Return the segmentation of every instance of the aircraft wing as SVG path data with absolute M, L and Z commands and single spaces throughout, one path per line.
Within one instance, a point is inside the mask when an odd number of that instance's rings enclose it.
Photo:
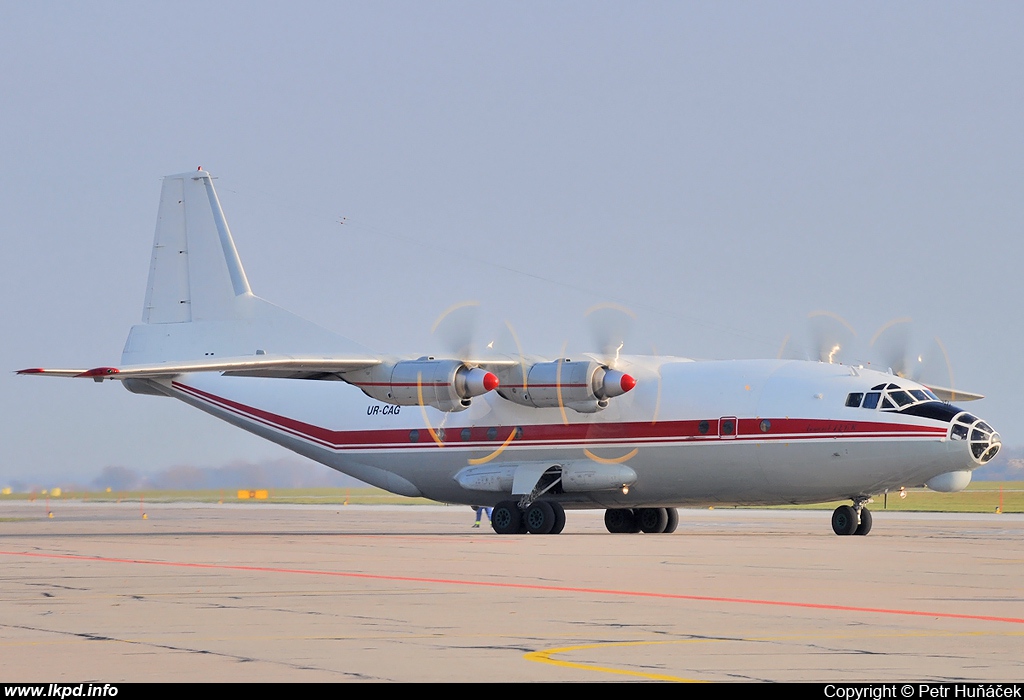
M 135 365 L 123 367 L 99 367 L 88 369 L 65 369 L 31 368 L 20 370 L 15 374 L 83 378 L 91 378 L 98 382 L 107 379 L 123 380 L 136 378 L 141 379 L 164 378 L 186 373 L 201 372 L 219 372 L 228 376 L 266 377 L 283 378 L 340 380 L 341 373 L 372 367 L 383 362 L 377 358 L 351 358 L 275 356 L 247 356 L 204 361 L 178 363 L 170 362 L 151 365 Z
M 959 402 L 983 399 L 985 395 L 932 385 L 926 385 L 940 400 L 948 402 Z
M 372 367 L 384 363 L 381 358 L 355 357 L 334 357 L 312 356 L 306 357 L 265 355 L 228 358 L 214 360 L 178 363 L 171 362 L 148 365 L 134 365 L 122 367 L 98 367 L 86 369 L 46 368 L 29 368 L 16 371 L 18 375 L 52 376 L 78 378 L 90 378 L 96 380 L 156 379 L 197 372 L 218 372 L 226 376 L 278 378 L 317 380 L 342 380 L 341 374 Z M 490 370 L 500 370 L 520 363 L 513 360 L 467 360 L 468 365 Z

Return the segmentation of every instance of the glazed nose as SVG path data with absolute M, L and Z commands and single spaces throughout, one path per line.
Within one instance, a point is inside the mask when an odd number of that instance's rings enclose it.
M 967 441 L 973 458 L 978 464 L 985 464 L 995 457 L 1001 447 L 1001 439 L 998 433 L 983 421 L 969 413 L 964 412 L 955 416 L 950 429 L 950 439 Z

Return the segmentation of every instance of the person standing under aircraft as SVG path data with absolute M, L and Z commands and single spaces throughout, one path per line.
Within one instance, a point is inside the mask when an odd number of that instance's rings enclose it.
M 480 528 L 482 515 L 486 512 L 487 517 L 490 522 L 492 507 L 473 506 L 476 512 L 476 519 L 472 527 L 475 528 Z

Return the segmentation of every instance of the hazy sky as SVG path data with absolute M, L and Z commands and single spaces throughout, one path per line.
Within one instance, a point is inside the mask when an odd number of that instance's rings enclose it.
M 87 480 L 110 464 L 149 472 L 183 462 L 214 467 L 235 459 L 276 459 L 288 453 L 172 400 L 131 395 L 116 384 L 16 377 L 6 371 L 23 367 L 116 365 L 128 329 L 141 314 L 161 176 L 202 166 L 211 171 L 255 293 L 384 352 L 436 351 L 429 329 L 441 310 L 464 299 L 481 301 L 486 333 L 509 318 L 529 351 L 556 354 L 564 341 L 583 350 L 585 309 L 610 299 L 633 307 L 639 319 L 627 350 L 706 358 L 775 357 L 786 335 L 804 333 L 807 313 L 824 309 L 848 319 L 862 343 L 894 316 L 911 316 L 920 343 L 939 336 L 950 354 L 958 387 L 989 395 L 973 407 L 1013 445 L 1024 443 L 1024 379 L 1019 363 L 1024 164 L 1024 5 L 1017 3 L 726 2 L 588 2 L 145 3 L 0 3 L 0 195 L 4 340 L 0 349 L 0 478 L 75 474 Z

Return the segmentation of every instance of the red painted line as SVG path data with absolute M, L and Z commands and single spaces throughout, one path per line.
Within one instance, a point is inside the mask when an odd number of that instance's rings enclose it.
M 420 387 L 428 388 L 433 387 L 451 387 L 452 383 L 446 382 L 394 383 L 390 382 L 354 382 L 348 382 L 355 386 L 360 387 L 403 387 L 405 388 Z
M 596 446 L 602 443 L 613 443 L 622 445 L 687 442 L 698 440 L 721 439 L 712 420 L 713 433 L 700 434 L 700 419 L 657 422 L 584 423 L 565 426 L 561 424 L 529 424 L 522 426 L 523 434 L 516 442 L 521 446 L 555 443 L 568 447 L 575 445 Z M 171 385 L 179 391 L 241 417 L 336 450 L 371 449 L 421 449 L 435 447 L 432 441 L 410 442 L 408 429 L 338 431 L 307 423 L 244 404 L 174 381 Z M 738 420 L 741 434 L 726 439 L 792 441 L 814 439 L 857 438 L 865 439 L 918 438 L 935 439 L 946 435 L 946 427 L 909 425 L 872 421 L 843 421 L 812 419 L 771 419 L 772 429 L 768 434 L 759 430 L 760 418 L 742 418 Z M 504 432 L 509 426 L 478 426 L 470 429 L 480 442 L 489 427 L 495 427 Z M 445 441 L 446 445 L 455 446 L 464 441 Z
M 213 570 L 321 576 L 410 583 L 497 588 L 548 592 L 662 599 L 795 608 L 831 611 L 998 622 L 1013 624 L 1024 624 L 1024 618 L 1019 618 L 944 612 L 880 608 L 801 602 L 753 599 L 623 590 L 534 584 L 388 575 L 348 572 L 253 566 L 146 560 L 77 555 L 0 551 L 0 555 L 9 556 L 90 562 L 146 565 Z

